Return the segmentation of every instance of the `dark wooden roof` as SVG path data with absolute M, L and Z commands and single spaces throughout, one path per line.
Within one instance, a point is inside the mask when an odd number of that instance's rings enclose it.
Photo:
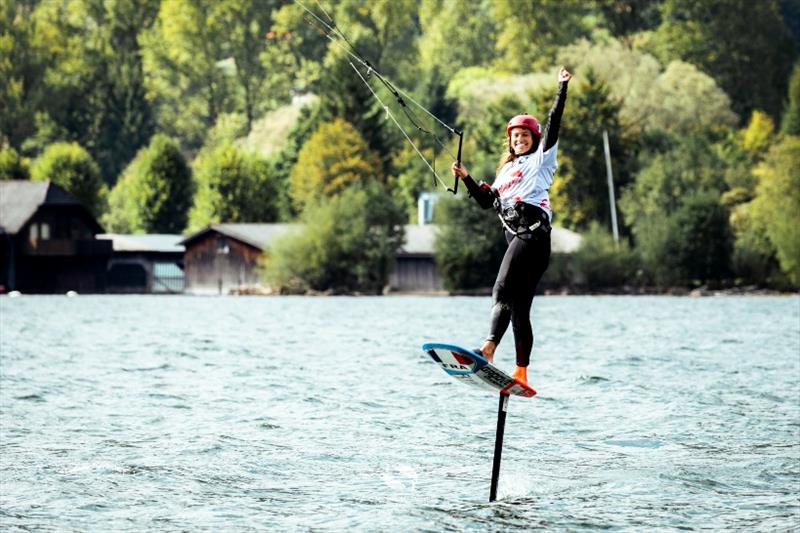
M 242 242 L 259 250 L 263 251 L 274 238 L 282 236 L 292 231 L 298 231 L 302 226 L 295 224 L 257 223 L 229 223 L 227 224 L 212 224 L 190 235 L 178 243 L 184 245 L 187 249 L 195 242 L 210 233 L 218 233 Z
M 102 228 L 87 208 L 76 198 L 59 186 L 48 181 L 33 181 L 12 180 L 8 181 L 0 181 L 0 233 L 16 234 L 30 220 L 41 206 L 74 206 L 84 211 L 88 220 L 90 220 L 96 232 L 102 232 Z

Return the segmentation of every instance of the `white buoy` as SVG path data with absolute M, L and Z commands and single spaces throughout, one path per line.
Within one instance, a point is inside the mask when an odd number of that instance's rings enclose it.
M 66 293 L 67 298 L 68 297 L 74 297 L 78 296 L 78 293 L 76 291 L 72 290 L 71 290 Z
M 20 297 L 22 294 L 22 293 L 16 290 L 15 290 L 8 292 L 8 296 L 12 298 Z

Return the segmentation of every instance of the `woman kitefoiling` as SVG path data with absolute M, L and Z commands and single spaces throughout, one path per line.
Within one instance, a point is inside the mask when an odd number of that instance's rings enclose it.
M 517 115 L 508 122 L 506 133 L 507 152 L 501 157 L 495 179 L 491 186 L 485 182 L 476 183 L 462 164 L 455 162 L 451 168 L 452 174 L 464 182 L 471 196 L 485 209 L 492 207 L 496 209 L 503 225 L 508 246 L 503 258 L 493 289 L 491 317 L 489 333 L 481 347 L 477 351 L 489 361 L 493 360 L 495 351 L 510 322 L 513 330 L 516 353 L 516 368 L 511 376 L 527 385 L 527 370 L 533 345 L 533 332 L 530 320 L 530 311 L 537 286 L 548 265 L 551 251 L 550 236 L 552 213 L 548 194 L 557 166 L 557 145 L 560 123 L 566 99 L 567 86 L 572 74 L 562 66 L 558 75 L 559 89 L 543 133 L 536 118 L 527 114 Z

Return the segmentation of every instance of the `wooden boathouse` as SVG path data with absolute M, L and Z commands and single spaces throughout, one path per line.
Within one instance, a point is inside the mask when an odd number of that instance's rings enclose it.
M 292 231 L 297 231 L 301 226 L 294 224 L 232 223 L 228 224 L 212 224 L 187 237 L 178 243 L 185 247 L 184 260 L 185 292 L 195 294 L 228 294 L 233 290 L 258 287 L 260 282 L 257 266 L 259 258 L 268 247 L 271 241 Z
M 185 292 L 196 294 L 226 294 L 234 290 L 258 287 L 260 282 L 257 266 L 260 256 L 270 245 L 273 240 L 294 231 L 300 231 L 302 226 L 295 224 L 212 224 L 189 236 L 179 243 L 185 247 L 184 262 Z M 433 255 L 434 226 L 406 225 L 405 229 L 406 241 L 397 254 L 395 267 L 390 276 L 388 289 L 392 291 L 413 292 L 441 291 L 442 283 L 434 262 Z
M 107 292 L 119 294 L 130 293 L 158 293 L 175 294 L 183 292 L 185 279 L 183 268 L 184 246 L 179 243 L 184 236 L 176 234 L 99 234 L 97 238 L 111 241 L 113 248 L 113 253 L 108 265 Z
M 87 207 L 61 187 L 48 181 L 0 181 L 0 290 L 27 293 L 65 293 L 72 290 L 81 293 L 105 292 L 106 286 L 106 267 L 112 252 L 111 242 L 95 238 L 103 229 Z

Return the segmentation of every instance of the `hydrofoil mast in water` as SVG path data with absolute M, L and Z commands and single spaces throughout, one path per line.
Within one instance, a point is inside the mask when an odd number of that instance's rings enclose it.
M 499 401 L 497 423 L 489 501 L 493 503 L 496 499 L 507 408 L 510 395 L 532 398 L 537 392 L 529 386 L 514 379 L 475 352 L 454 345 L 437 343 L 427 343 L 422 346 L 423 351 L 449 375 L 464 383 L 494 392 L 499 393 Z

